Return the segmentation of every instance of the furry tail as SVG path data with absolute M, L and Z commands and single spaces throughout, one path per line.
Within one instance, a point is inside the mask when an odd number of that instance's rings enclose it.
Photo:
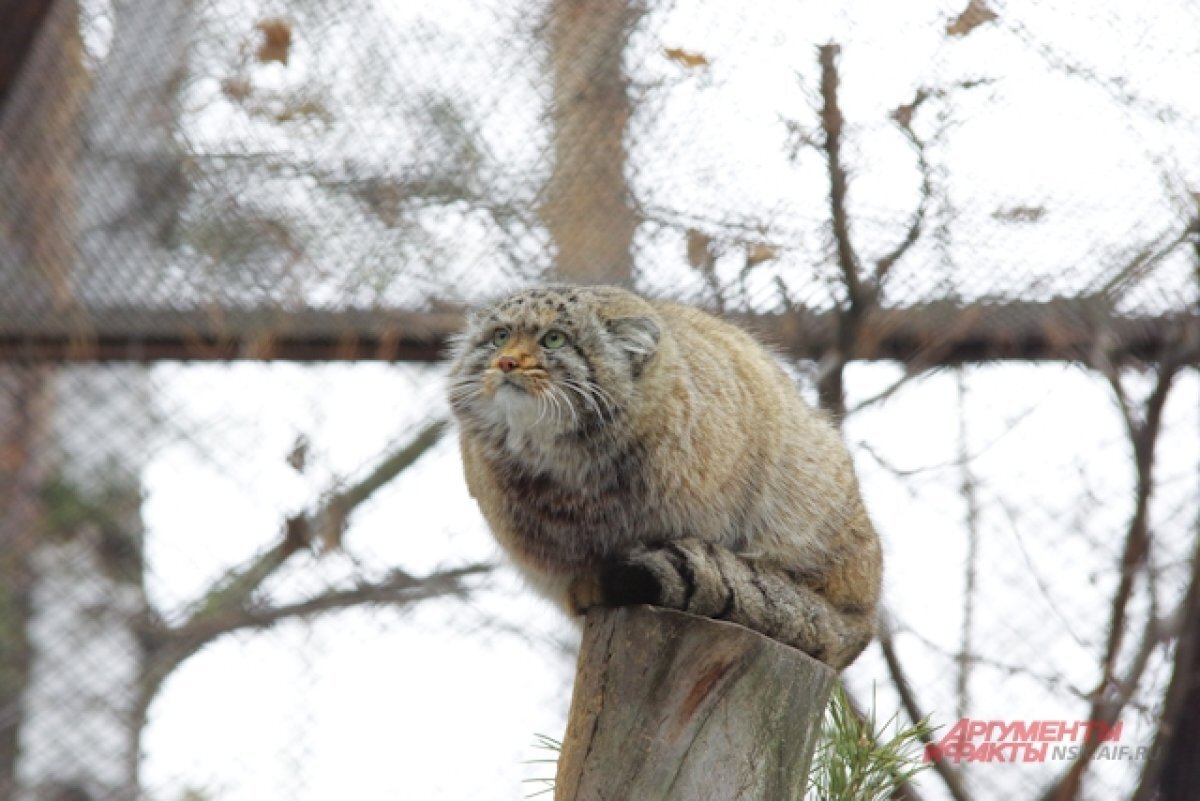
M 712 543 L 687 538 L 649 546 L 641 546 L 604 564 L 598 574 L 573 587 L 567 603 L 577 612 L 596 605 L 613 607 L 644 603 L 737 623 L 799 649 L 840 671 L 861 653 L 875 632 L 875 605 L 835 604 L 823 595 L 815 578 L 764 560 L 747 558 Z

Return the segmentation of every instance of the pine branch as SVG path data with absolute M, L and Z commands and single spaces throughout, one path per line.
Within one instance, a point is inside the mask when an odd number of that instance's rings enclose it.
M 922 760 L 921 742 L 930 736 L 932 729 L 927 719 L 918 720 L 907 727 L 901 726 L 898 714 L 880 726 L 877 720 L 874 698 L 869 712 L 863 714 L 856 708 L 842 687 L 835 687 L 822 727 L 822 744 L 811 767 L 809 796 L 816 801 L 878 801 L 911 797 L 911 779 L 930 766 Z

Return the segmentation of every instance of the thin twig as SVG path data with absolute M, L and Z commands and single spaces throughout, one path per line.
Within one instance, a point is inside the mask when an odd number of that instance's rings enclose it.
M 448 424 L 445 420 L 437 420 L 428 424 L 406 445 L 380 462 L 366 477 L 349 487 L 330 496 L 318 513 L 310 518 L 322 544 L 327 550 L 340 546 L 350 513 L 377 491 L 407 469 L 436 444 L 444 433 Z
M 397 571 L 381 583 L 362 583 L 350 589 L 333 590 L 296 603 L 273 606 L 253 602 L 260 586 L 296 553 L 310 547 L 314 521 L 334 520 L 343 525 L 351 511 L 411 464 L 438 441 L 447 423 L 435 420 L 403 448 L 383 460 L 366 478 L 345 490 L 332 494 L 319 511 L 308 517 L 289 518 L 280 541 L 239 568 L 232 569 L 205 594 L 204 598 L 192 605 L 184 621 L 172 626 L 151 610 L 140 622 L 139 637 L 146 656 L 146 665 L 132 718 L 144 722 L 145 711 L 171 672 L 211 640 L 238 629 L 261 628 L 287 618 L 300 617 L 363 603 L 405 604 L 440 595 L 461 593 L 461 578 L 490 570 L 489 565 L 472 565 L 417 578 Z
M 885 401 L 915 378 L 925 372 L 926 368 L 913 364 L 907 366 L 902 376 L 894 382 L 876 394 L 865 399 L 847 410 L 845 415 L 848 417 L 878 403 Z
M 383 581 L 359 583 L 349 588 L 331 590 L 292 604 L 252 606 L 225 609 L 202 618 L 173 632 L 171 637 L 186 646 L 201 645 L 217 637 L 237 630 L 266 628 L 286 619 L 308 617 L 321 613 L 365 604 L 386 605 L 405 605 L 430 598 L 462 594 L 467 590 L 462 579 L 490 572 L 494 566 L 484 562 L 436 572 L 422 577 L 415 577 L 399 570 L 394 571 Z
M 1050 585 L 1043 576 L 1038 566 L 1033 559 L 1021 535 L 1017 520 L 1017 516 L 1011 505 L 999 499 L 998 504 L 1008 520 L 1010 530 L 1017 545 L 1029 575 L 1033 580 L 1051 613 L 1057 618 L 1067 633 L 1079 648 L 1086 651 L 1088 646 L 1083 639 L 1074 629 L 1070 621 L 1061 611 L 1052 596 Z
M 931 95 L 928 91 L 919 90 L 911 105 L 903 107 L 907 113 L 894 113 L 893 118 L 913 148 L 921 176 L 918 205 L 910 219 L 905 235 L 897 246 L 875 262 L 874 280 L 876 287 L 880 287 L 895 264 L 907 253 L 920 237 L 933 193 L 932 171 L 928 161 L 925 142 L 917 135 L 911 126 L 912 115 L 922 102 Z
M 1197 665 L 1200 643 L 1200 537 L 1197 537 L 1192 557 L 1192 570 L 1188 590 L 1178 608 L 1168 619 L 1174 628 L 1174 632 L 1162 632 L 1163 636 L 1175 635 L 1180 638 L 1175 653 L 1171 679 L 1164 694 L 1158 719 L 1158 724 L 1149 758 L 1143 769 L 1132 801 L 1151 801 L 1170 786 L 1178 798 L 1188 785 L 1178 774 L 1178 768 L 1192 760 L 1185 747 L 1181 753 L 1178 742 L 1181 736 L 1189 739 L 1194 727 L 1187 718 L 1194 718 L 1194 700 L 1197 690 Z
M 1133 449 L 1136 474 L 1135 508 L 1129 523 L 1119 566 L 1119 582 L 1112 599 L 1108 634 L 1101 662 L 1101 679 L 1093 693 L 1089 720 L 1114 722 L 1132 695 L 1155 647 L 1161 642 L 1160 622 L 1149 616 L 1143 638 L 1125 678 L 1119 681 L 1115 675 L 1115 668 L 1127 628 L 1127 609 L 1136 575 L 1149 561 L 1151 538 L 1148 521 L 1150 496 L 1153 486 L 1154 453 L 1161 427 L 1162 413 L 1180 363 L 1167 358 L 1159 365 L 1156 384 L 1147 400 L 1140 421 L 1136 418 L 1118 373 L 1110 360 L 1104 359 L 1098 363 L 1112 386 L 1125 420 Z M 1099 743 L 1097 739 L 1083 743 L 1078 755 L 1060 779 L 1053 783 L 1043 795 L 1043 801 L 1075 801 L 1081 790 L 1083 776 Z
M 956 691 L 959 718 L 965 718 L 968 714 L 970 679 L 975 656 L 972 641 L 976 604 L 980 514 L 975 476 L 972 470 L 968 450 L 966 412 L 965 408 L 967 391 L 965 379 L 961 368 L 955 372 L 958 401 L 958 450 L 961 493 L 966 504 L 965 517 L 967 540 L 964 581 L 964 603 L 959 655 L 957 659 L 958 671 Z
M 1156 385 L 1146 402 L 1142 421 L 1135 420 L 1130 413 L 1127 399 L 1122 401 L 1135 458 L 1136 482 L 1134 513 L 1129 524 L 1120 564 L 1120 576 L 1118 586 L 1113 598 L 1110 625 L 1102 666 L 1101 688 L 1112 680 L 1113 670 L 1124 636 L 1126 611 L 1136 573 L 1148 560 L 1151 543 L 1148 522 L 1150 497 L 1153 486 L 1152 474 L 1155 450 L 1161 426 L 1162 413 L 1177 369 L 1168 362 L 1160 366 Z M 1109 379 L 1118 397 L 1125 397 L 1119 374 L 1109 373 Z
M 1098 293 L 1112 301 L 1119 299 L 1124 292 L 1148 276 L 1157 265 L 1183 243 L 1187 242 L 1193 232 L 1190 224 L 1171 238 L 1164 237 L 1143 247 L 1120 269 L 1113 274 L 1100 289 Z
M 972 660 L 978 666 L 1001 672 L 1007 676 L 1024 676 L 1044 685 L 1048 690 L 1056 692 L 1064 689 L 1079 700 L 1089 701 L 1093 698 L 1091 694 L 1070 684 L 1061 675 L 1041 673 L 1027 666 L 1012 663 L 977 653 Z M 902 632 L 912 637 L 924 646 L 949 662 L 956 660 L 958 655 L 910 626 L 897 626 L 894 632 Z M 1148 713 L 1144 705 L 1131 703 L 1139 712 Z
M 907 715 L 914 722 L 926 719 L 927 715 L 923 712 L 896 652 L 890 621 L 886 615 L 881 615 L 878 637 L 892 681 L 896 688 Z M 970 795 L 966 788 L 960 773 L 939 754 L 933 752 L 933 767 L 942 780 L 954 801 L 970 801 Z M 922 731 L 920 739 L 924 745 L 929 746 L 933 744 L 932 736 Z
M 298 552 L 311 546 L 314 531 L 324 535 L 335 529 L 339 538 L 352 511 L 431 448 L 445 431 L 446 421 L 436 421 L 427 425 L 407 444 L 398 451 L 385 457 L 376 468 L 362 480 L 343 490 L 329 495 L 327 500 L 314 514 L 290 518 L 285 524 L 283 535 L 278 543 L 254 557 L 245 565 L 232 569 L 206 592 L 203 598 L 191 605 L 187 619 L 177 627 L 185 627 L 207 614 L 246 603 L 266 579 Z
M 1124 676 L 1112 679 L 1109 686 L 1098 687 L 1091 695 L 1092 702 L 1089 720 L 1113 724 L 1129 704 L 1143 676 L 1155 649 L 1178 636 L 1181 614 L 1177 612 L 1165 618 L 1148 617 L 1139 645 Z M 1078 797 L 1081 789 L 1083 774 L 1091 764 L 1092 758 L 1102 743 L 1100 739 L 1088 737 L 1081 745 L 1079 752 L 1063 776 L 1046 790 L 1039 801 L 1069 801 Z

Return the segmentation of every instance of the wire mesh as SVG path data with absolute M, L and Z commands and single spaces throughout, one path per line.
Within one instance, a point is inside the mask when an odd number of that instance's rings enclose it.
M 1081 720 L 1116 703 L 1128 745 L 1152 742 L 1174 651 L 1164 631 L 1192 576 L 1200 458 L 1200 391 L 1194 366 L 1200 254 L 1200 100 L 1190 82 L 1200 72 L 1199 13 L 1193 3 L 928 2 L 847 4 L 449 0 L 440 4 L 249 0 L 59 0 L 1 9 L 0 158 L 0 799 L 514 798 L 546 772 L 534 737 L 561 733 L 571 677 L 573 631 L 525 593 L 501 565 L 462 482 L 437 359 L 464 305 L 550 278 L 613 281 L 731 314 L 772 338 L 815 404 L 845 362 L 845 431 L 887 553 L 886 599 L 894 649 L 923 711 L 944 727 L 959 719 Z M 1065 757 L 1034 764 L 957 764 L 972 799 L 1039 793 L 1070 768 Z M 1092 759 L 1081 798 L 1112 798 L 1133 791 L 1145 759 Z M 896 674 L 874 646 L 846 676 L 860 697 L 897 709 Z M 1114 602 L 1140 497 L 1151 545 L 1132 571 L 1123 642 L 1112 645 Z M 1164 405 L 1148 474 L 1134 443 L 1173 354 L 1193 343 Z M 951 797 L 944 781 L 927 772 L 917 785 L 927 798 Z

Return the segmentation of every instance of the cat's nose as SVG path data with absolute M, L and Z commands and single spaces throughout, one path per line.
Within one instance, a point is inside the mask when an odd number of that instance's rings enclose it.
M 502 371 L 506 373 L 510 372 L 518 367 L 518 362 L 513 356 L 501 356 L 497 361 L 497 365 Z

